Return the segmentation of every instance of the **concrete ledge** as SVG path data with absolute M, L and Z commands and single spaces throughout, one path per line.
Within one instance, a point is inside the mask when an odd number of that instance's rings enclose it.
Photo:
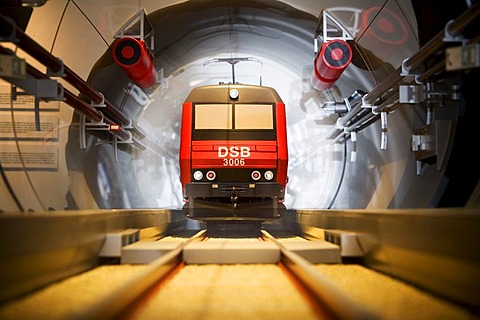
M 126 229 L 141 229 L 155 227 L 159 233 L 163 232 L 173 224 L 182 223 L 186 219 L 180 211 L 176 211 L 157 209 L 126 209 L 104 210 L 78 210 L 52 211 L 24 213 L 22 212 L 0 213 L 0 303 L 19 297 L 50 284 L 98 266 L 98 254 L 108 233 Z
M 339 245 L 341 249 L 341 257 L 363 257 L 364 255 L 363 249 L 361 247 L 356 233 L 352 232 L 348 232 L 339 230 L 325 230 L 324 235 L 325 233 L 325 240 L 331 243 Z
M 165 242 L 159 241 L 140 241 L 129 245 L 122 248 L 121 259 L 121 264 L 147 264 L 169 252 L 177 248 L 182 244 L 182 242 L 166 241 Z
M 227 241 L 203 241 L 201 242 L 193 242 L 187 245 L 183 250 L 183 258 L 186 264 L 234 264 L 241 263 L 245 264 L 272 263 L 277 263 L 280 259 L 280 249 L 274 243 L 266 241 L 251 242 Z
M 340 246 L 324 241 L 293 241 L 291 242 L 281 242 L 284 248 L 298 255 L 312 263 L 341 263 Z

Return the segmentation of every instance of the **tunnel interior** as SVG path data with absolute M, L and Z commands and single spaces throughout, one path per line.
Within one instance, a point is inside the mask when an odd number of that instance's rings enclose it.
M 388 115 L 388 126 L 384 129 L 378 116 L 362 127 L 349 130 L 355 133 L 355 142 L 348 133 L 343 140 L 327 138 L 344 114 L 324 107 L 341 103 L 357 92 L 369 92 L 443 28 L 445 24 L 466 9 L 465 3 L 449 11 L 437 5 L 434 23 L 424 17 L 430 13 L 423 2 L 383 2 L 364 4 L 353 1 L 317 3 L 306 1 L 297 4 L 275 1 L 189 1 L 170 5 L 145 2 L 143 6 L 114 6 L 101 9 L 92 2 L 82 3 L 52 1 L 34 10 L 26 33 L 43 18 L 60 19 L 55 34 L 51 29 L 42 41 L 72 69 L 85 76 L 85 80 L 131 121 L 143 134 L 138 138 L 145 148 L 141 149 L 130 143 L 112 143 L 112 137 L 104 132 L 87 130 L 82 141 L 81 116 L 60 101 L 40 102 L 39 117 L 55 127 L 51 137 L 30 139 L 13 134 L 6 137 L 4 154 L 18 152 L 26 154 L 43 146 L 55 159 L 53 165 L 10 163 L 5 155 L 2 167 L 3 186 L 11 192 L 3 193 L 2 210 L 49 210 L 103 208 L 181 208 L 182 200 L 178 161 L 181 105 L 192 88 L 200 85 L 233 82 L 270 86 L 276 89 L 286 104 L 287 112 L 289 163 L 285 205 L 290 209 L 333 208 L 421 208 L 443 206 L 464 206 L 469 200 L 478 180 L 478 167 L 470 163 L 471 120 L 475 117 L 473 82 L 479 71 L 444 74 L 433 80 L 437 92 L 458 84 L 460 98 L 447 93 L 438 95 L 423 103 L 397 104 Z M 142 8 L 153 29 L 153 60 L 159 79 L 153 88 L 143 89 L 136 85 L 113 60 L 111 47 L 114 34 L 129 17 Z M 315 55 L 313 38 L 323 9 L 328 11 L 354 35 L 352 62 L 331 90 L 316 90 L 310 82 Z M 419 162 L 411 146 L 414 133 L 428 124 L 432 116 L 437 130 L 435 155 Z M 226 58 L 250 58 L 235 65 L 219 61 Z M 85 32 L 72 38 L 74 25 L 83 24 Z M 5 104 L 2 114 L 5 119 L 13 118 L 10 105 Z M 57 181 L 52 192 L 47 192 L 48 181 Z M 32 122 L 32 112 L 21 116 Z M 88 102 L 89 98 L 79 91 L 79 97 Z M 11 91 L 7 83 L 4 92 Z
M 288 215 L 278 224 L 262 225 L 275 231 L 294 231 L 318 242 L 328 242 L 343 251 L 344 237 L 353 240 L 361 252 L 342 256 L 342 262 L 361 264 L 467 306 L 479 313 L 477 272 L 479 263 L 479 167 L 476 160 L 477 87 L 479 71 L 479 2 L 413 1 L 304 0 L 300 1 L 251 0 L 137 1 L 11 0 L 0 4 L 0 258 L 0 277 L 7 287 L 0 295 L 0 303 L 93 268 L 103 263 L 101 253 L 108 238 L 136 232 L 148 238 L 204 228 L 182 214 L 183 199 L 179 163 L 182 105 L 194 88 L 222 83 L 256 85 L 274 88 L 285 103 L 288 147 L 288 181 L 284 196 Z M 152 59 L 155 83 L 144 87 L 124 71 L 113 54 L 116 39 L 142 31 Z M 320 89 L 315 84 L 318 45 L 330 31 L 345 38 L 352 50 L 350 63 L 329 89 Z M 227 232 L 230 237 L 252 226 L 235 222 Z

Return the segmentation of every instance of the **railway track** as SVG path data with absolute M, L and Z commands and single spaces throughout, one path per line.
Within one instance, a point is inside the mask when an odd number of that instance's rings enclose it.
M 157 238 L 168 230 L 161 225 L 169 221 L 171 212 L 143 211 L 139 212 L 88 212 L 22 217 L 2 219 L 4 248 L 12 248 L 16 253 L 2 252 L 2 287 L 3 301 L 0 305 L 0 319 L 47 319 L 51 320 L 78 319 L 196 319 L 327 318 L 371 318 L 373 312 L 385 320 L 448 319 L 480 319 L 478 309 L 457 303 L 463 301 L 475 302 L 477 288 L 474 275 L 477 265 L 474 244 L 478 242 L 477 226 L 478 216 L 475 212 L 414 211 L 362 212 L 302 212 L 299 220 L 305 227 L 305 238 L 294 242 L 288 230 L 273 224 L 266 227 L 272 234 L 256 229 L 255 235 L 237 234 L 240 226 L 218 235 L 207 224 L 208 232 L 173 227 L 179 234 Z M 431 282 L 443 284 L 453 277 L 447 284 L 455 284 L 446 296 L 428 286 Z M 462 250 L 453 252 L 437 246 L 446 238 Z M 337 255 L 328 256 L 320 247 L 328 245 L 336 247 Z M 406 269 L 420 281 L 395 276 Z M 325 225 L 345 226 L 346 230 L 320 229 Z M 113 253 L 107 250 L 111 241 L 117 244 Z M 313 255 L 306 248 L 305 243 L 315 246 Z M 357 258 L 363 254 L 362 263 L 354 264 Z M 392 267 L 392 273 L 381 271 Z M 104 233 L 106 224 L 113 225 Z M 449 269 L 448 276 L 440 274 Z M 144 250 L 144 256 L 135 256 Z M 453 265 L 445 270 L 447 262 Z M 217 231 L 226 230 L 221 225 Z M 23 241 L 17 241 L 20 233 Z M 39 242 L 45 236 L 48 241 Z
M 200 231 L 185 230 L 180 234 L 160 238 L 148 236 L 123 247 L 120 264 L 105 264 L 50 285 L 24 297 L 0 306 L 0 319 L 48 319 L 52 320 L 77 319 L 118 319 L 122 320 L 173 319 L 358 319 L 414 320 L 419 319 L 480 319 L 464 309 L 397 280 L 359 265 L 342 263 L 340 259 L 332 259 L 329 248 L 335 247 L 338 256 L 339 246 L 316 239 L 297 237 L 285 230 L 257 231 L 253 234 L 216 234 L 209 229 Z M 128 229 L 122 233 L 129 237 L 134 234 Z M 346 247 L 342 241 L 342 251 Z
M 208 238 L 206 230 L 202 230 L 169 252 L 150 263 L 148 267 L 109 295 L 74 315 L 74 319 L 144 319 L 156 314 L 168 317 L 168 312 L 176 311 L 172 318 L 183 318 L 189 315 L 193 318 L 224 318 L 227 311 L 229 318 L 282 318 L 282 314 L 287 318 L 320 319 L 376 319 L 376 315 L 354 302 L 340 291 L 318 272 L 306 259 L 289 249 L 279 240 L 262 229 L 260 238 L 247 238 L 231 240 Z M 225 256 L 221 251 L 227 247 L 225 242 L 236 242 L 236 246 L 255 247 L 256 243 L 268 243 L 269 248 L 275 248 L 279 258 L 276 263 L 236 263 L 232 260 L 227 264 L 204 263 L 200 264 L 185 262 L 185 252 L 189 245 L 207 243 L 214 247 L 219 247 L 214 243 L 220 243 L 218 257 Z M 255 248 L 245 254 L 251 256 Z M 240 262 L 247 258 L 240 256 Z

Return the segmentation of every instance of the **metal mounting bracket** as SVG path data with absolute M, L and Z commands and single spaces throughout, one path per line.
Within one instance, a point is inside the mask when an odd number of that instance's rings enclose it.
M 450 21 L 446 23 L 444 30 L 444 36 L 443 41 L 446 42 L 460 42 L 463 44 L 465 44 L 468 40 L 462 35 L 464 34 L 458 35 L 453 35 L 450 31 L 450 27 L 454 20 L 450 20 Z
M 46 73 L 47 76 L 52 77 L 59 77 L 63 78 L 67 76 L 66 75 L 64 68 L 64 64 L 63 62 L 60 58 L 56 58 L 58 61 L 60 65 L 60 69 L 56 71 L 52 70 L 49 68 L 47 68 Z
M 357 148 L 357 133 L 356 131 L 352 131 L 350 134 L 352 149 L 350 157 L 350 161 L 352 162 L 356 162 Z
M 358 23 L 361 10 L 343 7 L 336 7 L 322 10 L 314 33 L 314 53 L 317 54 L 319 49 L 319 43 L 340 39 L 345 41 L 354 39 L 354 34 L 358 33 Z M 333 15 L 336 12 L 351 12 L 354 16 L 354 24 L 349 29 Z
M 381 119 L 381 140 L 380 147 L 382 150 L 386 150 L 387 148 L 387 137 L 388 129 L 387 112 L 382 112 L 380 113 Z
M 154 28 L 146 13 L 144 8 L 141 8 L 138 12 L 131 16 L 120 28 L 113 37 L 117 39 L 126 36 L 130 36 L 139 39 L 144 40 L 151 52 L 153 57 L 154 45 Z M 138 33 L 137 33 L 129 30 L 138 30 Z M 145 40 L 150 38 L 150 41 Z
M 6 42 L 17 43 L 19 40 L 16 35 L 16 28 L 17 24 L 16 23 L 11 17 L 5 16 L 4 15 L 4 19 L 8 21 L 11 24 L 12 28 L 12 32 L 9 34 L 5 36 L 0 36 L 0 42 Z
M 100 121 L 96 122 L 87 122 L 87 118 L 84 114 L 80 114 L 79 127 L 79 142 L 81 150 L 86 148 L 86 131 L 91 131 L 95 130 L 97 131 L 101 130 L 104 131 L 109 130 L 109 125 L 104 122 L 103 114 L 99 111 L 102 115 L 102 119 Z

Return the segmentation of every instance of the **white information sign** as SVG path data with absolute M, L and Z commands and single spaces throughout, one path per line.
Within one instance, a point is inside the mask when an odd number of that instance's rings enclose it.
M 11 100 L 11 89 L 10 85 L 0 85 L 0 162 L 4 170 L 13 171 L 57 171 L 59 159 L 59 135 L 58 131 L 60 122 L 59 113 L 60 102 L 56 101 L 47 103 L 42 101 L 38 106 L 37 111 L 35 108 L 35 97 L 28 95 L 19 95 L 16 100 Z

